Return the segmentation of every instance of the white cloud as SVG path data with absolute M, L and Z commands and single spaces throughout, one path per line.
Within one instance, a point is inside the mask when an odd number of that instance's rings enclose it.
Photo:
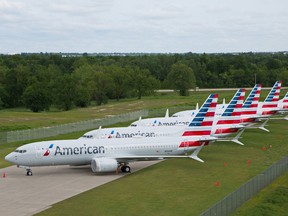
M 67 52 L 197 52 L 255 51 L 268 51 L 287 50 L 288 24 L 287 5 L 286 0 L 279 0 L 271 1 L 265 0 L 243 1 L 219 0 L 180 0 L 176 1 L 168 0 L 160 0 L 156 1 L 150 0 L 143 1 L 127 0 L 48 0 L 15 0 L 11 1 L 5 0 L 0 0 L 0 36 L 1 42 L 0 52 L 48 52 L 52 51 Z

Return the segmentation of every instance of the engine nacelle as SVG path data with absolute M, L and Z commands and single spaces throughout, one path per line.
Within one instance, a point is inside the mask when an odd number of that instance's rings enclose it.
M 115 159 L 107 158 L 93 158 L 91 162 L 91 168 L 94 173 L 107 172 L 111 172 L 116 171 L 117 167 L 118 169 L 118 164 L 116 160 Z

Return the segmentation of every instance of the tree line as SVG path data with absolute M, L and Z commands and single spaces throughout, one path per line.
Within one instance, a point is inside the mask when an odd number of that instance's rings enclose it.
M 261 83 L 265 86 L 272 86 L 276 80 L 282 80 L 284 86 L 288 84 L 288 56 L 284 53 L 273 53 L 203 54 L 186 53 L 182 54 L 151 54 L 116 56 L 91 56 L 87 54 L 76 57 L 64 56 L 60 54 L 34 54 L 0 55 L 0 108 L 12 108 L 25 106 L 35 112 L 46 110 L 53 106 L 63 110 L 68 110 L 74 107 L 86 107 L 94 100 L 98 106 L 111 99 L 119 100 L 123 98 L 136 97 L 140 99 L 143 95 L 151 95 L 155 89 L 172 89 L 179 90 L 180 95 L 188 95 L 188 89 L 197 87 L 204 88 L 243 87 L 252 87 L 257 77 L 257 83 Z

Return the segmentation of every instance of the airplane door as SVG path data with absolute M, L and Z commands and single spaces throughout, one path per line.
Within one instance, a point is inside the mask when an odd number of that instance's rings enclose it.
M 36 158 L 40 158 L 41 156 L 41 147 L 37 145 L 35 145 L 36 154 Z

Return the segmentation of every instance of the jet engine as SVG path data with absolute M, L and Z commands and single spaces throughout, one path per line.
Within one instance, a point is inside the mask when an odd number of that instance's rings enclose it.
M 115 170 L 118 168 L 118 164 L 116 160 L 115 159 L 107 158 L 93 158 L 91 162 L 91 168 L 94 173 L 107 172 L 117 171 Z

